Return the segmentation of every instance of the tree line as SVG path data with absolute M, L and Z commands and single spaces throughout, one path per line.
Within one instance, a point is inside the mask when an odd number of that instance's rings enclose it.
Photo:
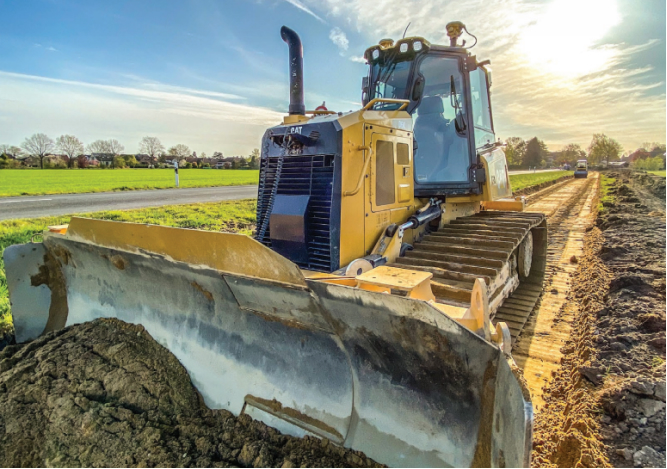
M 526 141 L 519 137 L 511 137 L 506 140 L 505 152 L 508 165 L 519 167 L 545 167 L 550 163 L 557 166 L 562 166 L 566 164 L 573 166 L 577 160 L 586 159 L 590 165 L 597 165 L 606 162 L 619 161 L 623 155 L 623 147 L 618 141 L 604 134 L 594 134 L 586 151 L 577 143 L 566 144 L 560 151 L 549 152 L 547 145 L 541 140 L 536 137 Z M 645 142 L 635 151 L 626 155 L 631 157 L 629 162 L 640 169 L 650 169 L 643 166 L 660 166 L 654 169 L 664 169 L 664 159 L 659 156 L 665 154 L 665 144 L 654 142 Z M 650 163 L 646 162 L 647 157 L 651 159 Z
M 44 169 L 48 156 L 58 156 L 66 168 L 85 168 L 91 165 L 90 155 L 105 155 L 111 157 L 111 165 L 116 168 L 140 166 L 135 155 L 124 155 L 125 147 L 117 139 L 97 140 L 86 145 L 74 135 L 62 135 L 54 140 L 44 133 L 36 133 L 26 138 L 20 146 L 0 144 L 0 169 L 20 167 L 28 157 L 38 158 L 40 168 Z M 139 143 L 139 151 L 137 155 L 148 156 L 148 160 L 145 165 L 149 167 L 165 167 L 168 161 L 177 161 L 180 167 L 210 167 L 212 162 L 224 159 L 223 152 L 216 151 L 210 159 L 203 151 L 199 156 L 185 144 L 177 144 L 167 149 L 157 137 L 145 136 Z M 239 156 L 230 158 L 229 164 L 232 169 L 259 169 L 259 149 L 254 149 L 248 157 Z

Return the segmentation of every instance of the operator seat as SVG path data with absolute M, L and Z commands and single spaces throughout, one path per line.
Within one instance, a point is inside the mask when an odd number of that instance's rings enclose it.
M 418 109 L 418 115 L 414 125 L 414 133 L 417 144 L 415 159 L 415 173 L 417 182 L 430 182 L 439 171 L 447 165 L 445 149 L 445 135 L 448 121 L 443 117 L 444 107 L 441 97 L 437 96 L 423 97 Z

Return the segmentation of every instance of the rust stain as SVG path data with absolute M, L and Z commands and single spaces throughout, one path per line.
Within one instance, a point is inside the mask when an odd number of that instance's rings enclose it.
M 59 245 L 54 245 L 51 249 L 53 255 L 62 261 L 65 265 L 69 265 L 72 259 L 71 252 L 65 248 Z
M 62 329 L 65 325 L 68 314 L 67 287 L 66 282 L 61 269 L 61 265 L 54 255 L 47 251 L 44 257 L 44 264 L 39 267 L 39 272 L 31 277 L 31 285 L 35 287 L 41 285 L 45 285 L 51 290 L 51 300 L 49 308 L 49 316 L 42 334 L 56 330 Z M 66 250 L 62 249 L 59 254 L 66 253 L 65 257 L 57 256 L 65 262 L 69 262 L 71 254 Z
M 213 301 L 213 297 L 212 293 L 205 289 L 195 281 L 192 281 L 191 284 L 194 288 L 203 294 L 209 301 Z
M 479 422 L 480 423 L 475 451 L 472 463 L 472 467 L 491 467 L 492 459 L 492 440 L 494 412 L 495 392 L 495 378 L 497 374 L 497 367 L 495 361 L 489 361 L 485 370 L 483 378 L 481 397 L 480 401 L 481 411 Z
M 110 259 L 111 263 L 118 269 L 121 270 L 125 270 L 126 262 L 120 255 L 112 255 Z
M 315 428 L 334 436 L 342 442 L 344 438 L 336 429 L 321 421 L 313 418 L 293 408 L 283 406 L 280 402 L 275 399 L 270 400 L 257 397 L 249 394 L 245 398 L 246 403 L 284 419 L 300 422 L 309 427 Z

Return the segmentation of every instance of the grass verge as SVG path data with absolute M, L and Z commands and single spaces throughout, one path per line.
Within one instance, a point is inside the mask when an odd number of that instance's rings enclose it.
M 510 180 L 513 192 L 516 192 L 532 186 L 555 180 L 568 175 L 572 175 L 573 171 L 550 171 L 546 172 L 540 172 L 525 174 L 510 175 Z
M 661 170 L 663 171 L 648 171 L 648 173 L 663 177 L 666 177 L 666 170 Z
M 614 196 L 609 194 L 610 189 L 616 181 L 616 179 L 607 176 L 603 174 L 600 174 L 600 197 L 598 205 L 598 212 L 603 213 L 606 207 L 614 204 Z
M 175 188 L 174 169 L 131 169 L 101 170 L 97 169 L 49 170 L 30 169 L 18 170 L 5 169 L 0 171 L 0 197 L 28 195 L 39 195 L 117 191 Z M 235 185 L 254 185 L 258 184 L 259 170 L 225 170 L 179 169 L 180 188 L 224 186 Z
M 177 205 L 122 211 L 109 211 L 78 215 L 84 217 L 127 222 L 152 224 L 213 231 L 236 232 L 250 235 L 254 228 L 256 204 L 254 199 L 201 204 Z M 9 245 L 28 243 L 32 236 L 42 233 L 47 226 L 69 223 L 70 216 L 19 219 L 0 222 L 0 253 Z M 11 319 L 6 279 L 3 260 L 0 254 L 0 339 L 11 327 Z

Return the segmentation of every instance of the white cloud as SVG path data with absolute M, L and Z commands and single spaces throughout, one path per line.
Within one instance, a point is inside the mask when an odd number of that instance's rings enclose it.
M 54 137 L 64 133 L 73 134 L 87 142 L 102 138 L 118 138 L 129 151 L 136 151 L 139 140 L 146 135 L 158 136 L 166 146 L 183 143 L 198 151 L 212 152 L 218 150 L 234 154 L 247 154 L 251 149 L 259 146 L 264 130 L 282 121 L 282 114 L 265 108 L 229 102 L 228 99 L 242 99 L 234 95 L 162 85 L 154 83 L 145 88 L 114 86 L 4 72 L 0 72 L 0 87 L 3 91 L 0 102 L 0 141 L 17 144 L 33 132 L 44 132 Z
M 350 60 L 353 62 L 365 64 L 367 63 L 366 59 L 362 56 L 350 56 L 349 59 Z
M 644 141 L 665 141 L 665 84 L 661 82 L 638 84 L 648 71 L 647 67 L 627 68 L 628 58 L 640 50 L 654 46 L 653 41 L 638 47 L 624 44 L 598 44 L 611 27 L 617 27 L 622 19 L 613 0 L 553 0 L 547 3 L 528 0 L 500 0 L 484 3 L 484 9 L 480 9 L 480 2 L 463 2 L 451 0 L 378 0 L 371 2 L 360 0 L 303 0 L 316 11 L 328 11 L 327 17 L 355 29 L 369 40 L 368 47 L 382 37 L 400 38 L 407 24 L 411 22 L 409 34 L 423 37 L 435 44 L 448 44 L 445 28 L 446 21 L 461 20 L 480 41 L 472 51 L 480 60 L 491 58 L 494 77 L 493 95 L 494 119 L 498 135 L 503 138 L 515 135 L 526 137 L 538 136 L 555 148 L 574 141 L 587 147 L 593 133 L 604 132 L 620 141 L 629 149 Z M 660 88 L 662 93 L 645 93 Z M 495 15 L 483 14 L 492 9 Z M 447 18 L 443 20 L 442 11 L 447 12 Z M 498 24 L 509 25 L 498 29 Z
M 338 48 L 342 56 L 348 50 L 349 46 L 349 41 L 345 33 L 338 27 L 335 27 L 330 31 L 329 38 Z
M 316 14 L 310 9 L 304 5 L 301 1 L 297 0 L 284 0 L 284 1 L 305 12 L 315 18 L 319 21 L 323 23 L 326 23 L 321 17 Z

